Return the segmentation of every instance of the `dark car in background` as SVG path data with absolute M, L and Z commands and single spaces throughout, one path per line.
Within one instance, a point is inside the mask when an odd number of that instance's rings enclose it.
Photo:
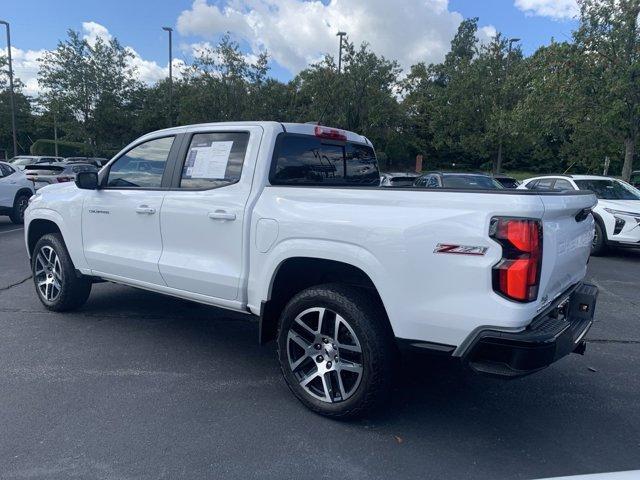
M 393 173 L 381 173 L 380 178 L 380 186 L 389 187 L 408 187 L 412 186 L 417 178 L 419 178 L 420 174 L 416 173 L 398 172 Z
M 470 189 L 491 190 L 504 188 L 502 185 L 489 175 L 474 173 L 444 172 L 432 172 L 421 175 L 415 182 L 413 186 L 419 188 L 438 188 L 461 189 L 465 190 Z
M 502 185 L 504 188 L 511 189 L 515 189 L 521 184 L 518 180 L 513 177 L 506 175 L 493 175 L 492 178 Z
M 60 162 L 55 163 L 31 165 L 26 166 L 24 172 L 28 179 L 32 181 L 36 190 L 44 186 L 51 184 L 69 182 L 74 181 L 77 173 L 89 171 L 97 171 L 97 166 L 90 164 L 67 164 Z

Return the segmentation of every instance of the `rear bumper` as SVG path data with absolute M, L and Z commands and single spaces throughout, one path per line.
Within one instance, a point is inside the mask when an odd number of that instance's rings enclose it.
M 593 318 L 598 292 L 597 286 L 581 283 L 566 300 L 562 300 L 549 311 L 535 318 L 525 330 L 518 332 L 506 332 L 490 329 L 482 330 L 477 333 L 462 356 L 462 360 L 475 372 L 504 377 L 518 377 L 540 370 L 572 352 L 583 354 L 585 349 L 585 343 L 583 338 L 593 323 Z

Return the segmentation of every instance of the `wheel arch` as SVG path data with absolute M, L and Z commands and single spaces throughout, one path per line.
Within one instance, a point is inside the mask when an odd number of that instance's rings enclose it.
M 604 241 L 605 245 L 609 243 L 609 235 L 607 231 L 606 225 L 600 214 L 596 213 L 597 212 L 592 211 L 592 214 L 594 218 L 594 220 L 601 228 L 604 234 Z
M 260 307 L 260 319 L 259 338 L 261 345 L 276 338 L 278 321 L 282 310 L 286 304 L 294 295 L 307 288 L 317 285 L 329 283 L 338 283 L 366 289 L 373 293 L 386 315 L 386 309 L 379 291 L 370 274 L 363 269 L 351 262 L 318 256 L 296 255 L 282 259 L 269 277 L 268 292 L 262 299 Z M 387 315 L 387 321 L 392 331 L 392 328 Z
M 52 220 L 43 218 L 35 218 L 28 224 L 26 236 L 27 240 L 27 247 L 30 258 L 31 257 L 38 241 L 41 237 L 48 234 L 57 233 L 62 235 L 62 231 L 56 222 Z
M 29 188 L 25 187 L 21 187 L 15 194 L 13 204 L 15 205 L 16 202 L 19 196 L 24 195 L 29 195 L 30 198 L 33 194 L 33 191 Z

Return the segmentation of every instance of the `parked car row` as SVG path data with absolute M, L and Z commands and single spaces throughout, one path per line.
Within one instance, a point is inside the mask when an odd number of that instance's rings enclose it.
M 24 156 L 15 156 L 7 162 L 0 162 L 0 216 L 9 216 L 12 222 L 18 224 L 23 223 L 24 215 L 29 199 L 37 189 L 50 184 L 69 182 L 73 182 L 78 172 L 96 171 L 109 161 L 103 158 L 83 157 L 72 157 L 66 158 L 51 156 Z
M 12 222 L 18 224 L 23 223 L 24 217 L 24 212 L 28 205 L 29 198 L 34 194 L 35 190 L 32 182 L 28 180 L 24 173 L 14 166 L 6 162 L 0 162 L 0 215 L 4 215 L 9 216 Z
M 526 179 L 521 183 L 514 178 L 506 175 L 492 175 L 477 173 L 451 172 L 430 172 L 422 174 L 406 173 L 381 173 L 381 187 L 406 187 L 434 189 L 475 190 L 513 189 L 545 191 L 577 191 L 582 190 L 594 192 L 599 201 L 592 211 L 595 221 L 595 231 L 591 251 L 592 255 L 602 255 L 610 248 L 621 246 L 640 247 L 640 191 L 637 187 L 640 183 L 640 171 L 634 171 L 629 183 L 611 177 L 591 175 L 546 175 Z
M 593 192 L 599 200 L 592 212 L 595 220 L 595 232 L 592 247 L 592 255 L 601 255 L 609 248 L 619 246 L 640 246 L 640 191 L 632 185 L 621 180 L 609 177 L 589 175 L 551 175 L 526 179 L 518 189 L 567 191 L 584 190 Z
M 504 175 L 498 175 L 492 176 L 480 173 L 450 172 L 429 172 L 424 174 L 412 173 L 382 173 L 380 179 L 380 186 L 387 187 L 441 188 L 462 189 L 477 189 L 488 190 L 507 188 L 517 188 L 520 184 L 515 178 Z
M 21 155 L 8 160 L 8 163 L 17 168 L 23 170 L 28 166 L 32 165 L 49 164 L 60 164 L 81 163 L 94 165 L 95 167 L 100 168 L 108 162 L 109 159 L 97 157 L 70 157 L 46 156 Z
M 72 163 L 68 164 L 62 163 L 54 163 L 52 164 L 39 164 L 26 166 L 24 173 L 27 179 L 33 182 L 34 189 L 38 189 L 49 184 L 68 182 L 74 181 L 77 173 L 87 171 L 97 171 L 96 165 L 85 163 Z

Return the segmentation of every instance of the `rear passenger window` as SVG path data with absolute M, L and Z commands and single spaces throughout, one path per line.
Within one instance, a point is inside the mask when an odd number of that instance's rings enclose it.
M 554 179 L 541 179 L 543 180 L 539 180 L 533 188 L 533 189 L 538 190 L 549 190 L 554 182 Z
M 570 182 L 566 180 L 562 179 L 557 179 L 556 182 L 554 186 L 554 190 L 564 191 L 567 190 L 574 190 L 574 189 Z
M 186 158 L 183 165 L 180 183 L 181 188 L 203 189 L 212 188 L 228 185 L 239 181 L 241 174 L 249 139 L 249 132 L 220 132 L 216 133 L 205 133 L 193 135 Z
M 0 164 L 0 177 L 6 177 L 12 175 L 14 172 L 14 170 L 10 167 L 6 165 L 2 164 Z
M 271 183 L 275 185 L 305 185 L 346 186 L 378 186 L 380 182 L 380 176 L 374 152 L 370 146 L 346 142 L 333 142 L 306 135 L 290 135 L 284 134 L 279 138 L 270 177 Z

